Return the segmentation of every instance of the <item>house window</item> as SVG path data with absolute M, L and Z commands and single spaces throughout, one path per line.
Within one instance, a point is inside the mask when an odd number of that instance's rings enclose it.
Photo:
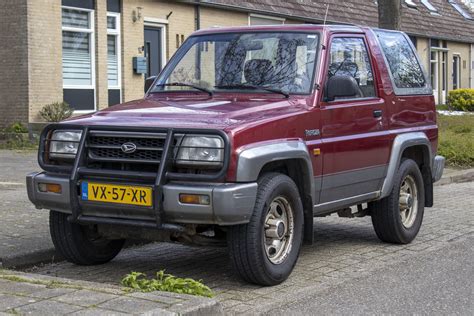
M 436 13 L 439 11 L 432 5 L 434 4 L 431 4 L 429 0 L 421 0 L 421 3 L 432 13 Z
M 107 15 L 107 67 L 108 81 L 109 105 L 113 105 L 121 102 L 121 61 L 120 54 L 121 56 L 120 41 L 120 13 L 113 13 L 109 12 Z
M 448 0 L 448 1 L 454 9 L 466 19 L 472 20 L 474 19 L 473 16 L 458 3 L 454 0 Z
M 285 20 L 286 19 L 282 18 L 267 16 L 254 14 L 250 14 L 249 17 L 249 25 L 255 26 L 262 25 L 279 25 L 284 24 Z
M 93 17 L 94 13 L 92 10 L 67 7 L 62 7 L 62 60 L 63 78 L 64 100 L 72 106 L 76 111 L 90 111 L 95 109 L 95 96 L 94 63 L 94 32 Z
M 461 57 L 458 55 L 453 55 L 453 66 L 452 71 L 453 71 L 452 75 L 453 79 L 453 90 L 461 88 L 460 86 L 461 66 Z
M 416 3 L 412 0 L 405 0 L 406 5 L 411 8 L 415 8 L 417 7 Z

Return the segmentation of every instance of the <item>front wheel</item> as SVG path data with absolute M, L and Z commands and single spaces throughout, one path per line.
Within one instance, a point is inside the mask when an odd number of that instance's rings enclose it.
M 370 203 L 370 208 L 373 226 L 378 237 L 383 241 L 393 243 L 406 244 L 411 242 L 417 235 L 420 229 L 422 223 L 424 210 L 424 187 L 423 178 L 419 168 L 415 161 L 410 159 L 406 159 L 401 162 L 398 172 L 395 177 L 392 191 L 389 196 L 379 201 Z
M 87 226 L 71 223 L 67 220 L 68 214 L 66 214 L 51 210 L 50 213 L 50 231 L 53 243 L 57 251 L 62 254 L 67 261 L 80 265 L 93 265 L 106 263 L 113 259 L 121 250 L 124 244 L 125 240 L 108 240 L 101 236 L 97 231 L 95 226 Z
M 248 282 L 266 286 L 278 284 L 286 280 L 292 271 L 296 263 L 302 243 L 303 231 L 303 208 L 298 189 L 292 179 L 285 175 L 276 173 L 269 173 L 259 178 L 257 198 L 253 214 L 248 224 L 233 226 L 228 231 L 228 243 L 232 264 L 238 275 Z

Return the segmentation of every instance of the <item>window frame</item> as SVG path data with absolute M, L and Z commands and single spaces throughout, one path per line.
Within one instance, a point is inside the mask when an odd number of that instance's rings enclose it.
M 122 86 L 122 69 L 121 46 L 121 30 L 120 26 L 121 20 L 121 14 L 116 12 L 107 12 L 107 17 L 114 17 L 116 20 L 116 29 L 109 29 L 107 26 L 107 36 L 111 35 L 116 38 L 115 47 L 117 54 L 117 85 L 111 87 L 107 79 L 107 85 L 108 89 L 120 90 L 121 92 Z M 107 73 L 108 76 L 108 70 Z M 107 54 L 108 56 L 108 51 Z
M 271 16 L 259 14 L 250 13 L 248 16 L 248 25 L 251 26 L 262 26 L 260 25 L 255 25 L 251 24 L 251 21 L 252 17 L 256 18 L 269 20 L 278 21 L 282 22 L 281 25 L 284 25 L 286 21 L 286 18 Z M 272 25 L 274 24 L 270 24 L 268 25 Z
M 379 97 L 377 86 L 378 76 L 372 60 L 372 52 L 370 47 L 367 43 L 366 37 L 364 34 L 350 33 L 348 34 L 335 34 L 329 38 L 327 52 L 327 56 L 323 70 L 323 77 L 325 78 L 322 84 L 321 102 L 324 104 L 330 105 L 334 104 L 351 103 L 355 101 L 377 100 Z M 328 101 L 326 98 L 326 85 L 329 78 L 328 73 L 329 69 L 329 65 L 331 61 L 331 50 L 333 42 L 335 38 L 358 38 L 362 40 L 367 52 L 369 64 L 372 71 L 373 76 L 374 88 L 374 96 L 364 97 L 358 97 L 339 99 Z
M 91 57 L 91 85 L 68 85 L 64 84 L 64 79 L 62 74 L 63 85 L 62 86 L 63 90 L 93 90 L 94 102 L 93 109 L 83 110 L 74 110 L 74 114 L 84 114 L 93 112 L 97 111 L 96 81 L 96 60 L 95 53 L 96 55 L 95 38 L 95 10 L 91 9 L 82 8 L 69 6 L 61 6 L 61 15 L 64 8 L 65 9 L 69 9 L 79 11 L 87 12 L 89 15 L 89 24 L 90 22 L 89 29 L 66 26 L 62 26 L 62 16 L 61 19 L 61 32 L 66 31 L 72 32 L 89 33 L 90 43 L 89 49 Z M 63 39 L 61 37 L 61 44 Z M 61 59 L 62 62 L 62 56 Z
M 157 92 L 151 90 L 158 84 L 165 83 L 164 78 L 169 76 L 176 66 L 182 59 L 193 45 L 192 40 L 197 37 L 211 35 L 209 34 L 196 34 L 188 37 L 164 67 L 160 73 L 157 79 L 146 95 L 147 95 Z M 290 95 L 308 96 L 312 96 L 317 89 L 317 75 L 319 71 L 322 54 L 321 44 L 323 35 L 321 31 L 317 30 L 300 31 L 286 30 L 277 30 L 278 33 L 310 34 L 315 35 L 317 39 L 315 55 L 315 63 L 312 75 L 312 80 L 310 86 L 309 93 L 295 93 Z M 220 32 L 215 34 L 228 34 L 251 33 L 270 33 L 266 30 L 254 30 L 249 32 L 240 31 L 230 32 Z M 165 91 L 168 93 L 172 93 L 193 92 L 194 90 L 178 90 L 174 91 Z M 249 94 L 248 90 L 232 90 L 232 93 Z M 263 92 L 249 92 L 251 93 L 261 93 Z
M 457 2 L 452 0 L 448 0 L 448 2 L 464 19 L 469 20 L 474 20 L 474 15 L 473 15 L 469 12 L 465 10 L 466 9 L 462 7 L 462 4 L 458 3 Z
M 428 77 L 427 72 L 419 56 L 415 47 L 410 39 L 407 34 L 403 32 L 383 29 L 373 28 L 371 31 L 377 42 L 384 59 L 385 65 L 387 69 L 395 95 L 407 96 L 408 95 L 433 95 L 433 90 L 431 86 L 431 78 Z M 395 33 L 400 34 L 404 37 L 412 51 L 419 66 L 423 74 L 425 83 L 424 87 L 410 88 L 401 88 L 396 85 L 392 72 L 391 72 L 389 63 L 384 51 L 380 40 L 377 32 Z

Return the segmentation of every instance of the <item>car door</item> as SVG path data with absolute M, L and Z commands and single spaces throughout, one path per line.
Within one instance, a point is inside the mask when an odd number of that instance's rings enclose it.
M 386 133 L 388 123 L 385 118 L 385 104 L 383 99 L 378 96 L 376 74 L 373 60 L 364 35 L 351 34 L 349 35 L 335 35 L 330 40 L 327 62 L 327 72 L 326 85 L 329 78 L 336 76 L 349 76 L 355 79 L 360 90 L 357 95 L 331 100 L 327 99 L 328 91 L 326 90 L 320 103 L 321 115 L 321 126 L 323 165 L 323 176 L 320 197 L 320 203 L 330 206 L 345 205 L 362 200 L 380 189 L 388 163 L 390 147 L 390 140 Z

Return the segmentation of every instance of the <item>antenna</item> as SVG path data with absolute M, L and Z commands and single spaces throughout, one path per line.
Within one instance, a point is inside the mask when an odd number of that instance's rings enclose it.
M 327 25 L 326 24 L 327 17 L 329 8 L 329 3 L 327 3 L 325 15 L 324 20 L 323 26 Z

